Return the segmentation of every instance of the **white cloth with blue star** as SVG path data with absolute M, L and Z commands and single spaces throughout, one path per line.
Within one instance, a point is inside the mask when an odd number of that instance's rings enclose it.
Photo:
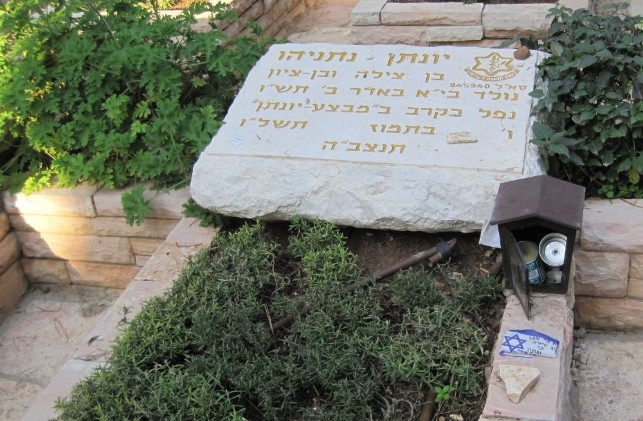
M 504 335 L 503 342 L 500 351 L 500 355 L 505 355 L 528 358 L 535 356 L 541 356 L 554 358 L 556 357 L 559 341 L 549 336 L 532 329 L 524 330 L 507 330 Z

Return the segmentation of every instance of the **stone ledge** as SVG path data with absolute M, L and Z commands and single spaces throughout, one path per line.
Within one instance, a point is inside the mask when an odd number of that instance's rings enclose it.
M 158 192 L 152 190 L 146 189 L 144 193 L 144 197 L 151 200 L 152 213 L 148 216 L 152 218 L 182 219 L 182 204 L 190 199 L 189 188 L 186 187 L 181 189 L 161 193 L 157 195 Z M 112 216 L 123 217 L 124 213 L 121 207 L 121 196 L 123 192 L 131 190 L 133 187 L 120 190 L 116 190 L 102 189 L 94 195 L 94 201 L 97 216 Z
M 627 200 L 620 199 L 618 200 L 587 200 L 585 204 L 581 237 L 581 246 L 584 251 L 604 251 L 643 254 L 643 224 L 632 222 L 637 221 L 643 221 L 643 200 L 639 199 Z
M 19 303 L 27 289 L 28 282 L 21 265 L 19 261 L 15 261 L 7 270 L 0 274 L 0 315 L 1 317 L 1 312 L 14 307 Z
M 64 261 L 59 259 L 38 259 L 24 258 L 21 260 L 24 271 L 28 279 L 33 283 L 49 283 L 67 285 L 72 284 Z
M 360 45 L 387 44 L 398 44 L 427 45 L 425 38 L 426 27 L 422 26 L 351 26 L 350 31 L 350 38 L 352 43 Z
M 464 4 L 460 3 L 387 3 L 381 11 L 381 24 L 386 26 L 391 25 L 436 25 L 467 26 L 482 25 L 483 3 Z
M 487 38 L 509 38 L 517 36 L 525 37 L 532 36 L 539 38 L 543 38 L 547 36 L 550 25 L 553 18 L 547 17 L 549 9 L 554 5 L 547 3 L 542 4 L 511 4 L 485 5 L 482 15 L 482 24 L 484 28 L 484 36 Z
M 55 234 L 45 234 L 18 231 L 17 233 L 25 256 L 33 258 L 43 258 L 73 260 L 82 261 L 127 264 L 134 264 L 134 258 L 128 238 L 120 237 L 86 236 L 75 236 Z
M 426 28 L 425 36 L 425 40 L 430 43 L 439 42 L 446 42 L 475 41 L 483 39 L 483 26 L 431 26 Z
M 3 192 L 3 200 L 6 211 L 10 214 L 27 214 L 44 215 L 67 216 L 96 216 L 92 200 L 92 197 L 99 187 L 85 184 L 72 188 L 50 188 L 28 195 L 23 193 L 11 194 L 7 192 Z
M 352 10 L 350 20 L 351 24 L 356 26 L 369 25 L 379 25 L 381 22 L 381 12 L 388 0 L 362 0 L 357 3 L 356 7 Z
M 569 369 L 572 360 L 573 322 L 573 314 L 564 295 L 533 294 L 532 316 L 530 320 L 526 318 L 518 299 L 513 295 L 508 297 L 498 337 L 494 349 L 494 359 L 486 403 L 480 420 L 563 421 L 571 420 L 571 408 L 569 398 L 569 391 L 571 384 L 571 377 Z M 534 329 L 560 341 L 556 358 L 534 357 L 529 359 L 498 355 L 502 344 L 504 332 L 510 329 Z M 509 400 L 501 381 L 497 377 L 499 364 L 512 364 L 538 368 L 541 374 L 537 384 L 517 405 Z
M 136 275 L 140 268 L 134 265 L 126 265 L 102 263 L 96 263 L 77 261 L 66 261 L 65 264 L 72 284 L 78 284 L 82 285 L 121 289 L 126 288 Z

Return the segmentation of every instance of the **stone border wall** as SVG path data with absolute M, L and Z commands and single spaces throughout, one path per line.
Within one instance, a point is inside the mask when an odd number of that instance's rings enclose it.
M 586 200 L 579 248 L 575 252 L 576 263 L 575 292 L 577 297 L 575 311 L 578 324 L 591 328 L 616 329 L 643 328 L 643 200 Z
M 4 206 L 14 233 L 8 235 L 22 248 L 22 267 L 29 281 L 35 283 L 78 284 L 116 288 L 125 288 L 181 219 L 182 204 L 190 198 L 188 188 L 157 195 L 153 192 L 146 192 L 147 198 L 153 198 L 151 203 L 153 211 L 141 226 L 130 226 L 126 224 L 120 201 L 122 190 L 111 190 L 85 185 L 75 188 L 53 188 L 29 195 L 21 194 L 11 195 L 5 192 L 3 196 Z
M 394 43 L 420 45 L 453 45 L 498 46 L 503 40 L 524 37 L 544 38 L 547 34 L 551 21 L 547 11 L 556 5 L 552 3 L 528 4 L 493 4 L 487 5 L 480 3 L 467 4 L 461 3 L 387 3 L 387 0 L 360 0 L 351 14 L 351 41 L 356 44 Z M 600 9 L 606 14 L 612 10 L 608 6 L 596 7 L 594 3 L 604 3 L 612 0 L 559 0 L 556 4 L 575 9 L 585 8 Z M 643 0 L 630 0 L 630 6 L 622 13 L 633 15 L 643 14 Z
M 22 254 L 20 245 L 16 233 L 12 231 L 8 214 L 4 210 L 0 203 L 0 322 L 2 321 L 5 311 L 14 308 L 20 301 L 27 288 L 27 279 L 24 273 L 20 262 L 20 258 Z

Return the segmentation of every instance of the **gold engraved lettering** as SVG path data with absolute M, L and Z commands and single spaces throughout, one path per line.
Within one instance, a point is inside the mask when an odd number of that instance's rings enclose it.
M 258 118 L 260 119 L 258 119 L 260 127 L 264 127 L 271 123 L 269 119 Z
M 294 93 L 297 93 L 301 91 L 302 93 L 306 93 L 309 87 L 310 86 L 304 85 L 295 85 L 295 88 Z
M 474 91 L 474 95 L 475 94 L 480 96 L 480 99 L 484 99 L 487 93 L 483 91 Z
M 392 79 L 395 80 L 402 80 L 405 75 L 405 73 L 404 72 L 400 73 L 396 72 L 393 72 L 393 76 Z
M 354 91 L 355 91 L 355 95 L 359 95 L 361 91 L 361 88 L 349 88 Z
M 330 150 L 335 150 L 336 147 L 338 143 L 337 141 L 325 141 L 323 145 L 322 146 L 322 150 L 326 150 L 329 145 L 330 145 Z
M 367 87 L 362 89 L 365 91 L 368 91 L 370 96 L 374 96 L 373 95 L 375 91 L 375 88 L 373 87 Z
M 291 129 L 296 129 L 299 125 L 301 129 L 305 129 L 308 123 L 308 121 L 304 120 L 295 120 Z
M 325 104 L 321 103 L 322 104 L 317 103 L 313 103 L 313 112 L 317 112 L 321 111 L 325 108 Z
M 405 130 L 403 134 L 407 134 L 413 131 L 413 134 L 418 134 L 420 130 L 421 127 L 418 125 L 406 125 L 405 128 Z
M 380 150 L 379 149 L 378 153 L 382 153 L 386 152 L 387 148 L 387 144 L 382 144 L 382 146 Z
M 428 116 L 430 117 L 433 112 L 433 108 L 427 107 L 421 107 L 420 110 L 422 111 L 426 111 Z
M 447 115 L 447 114 L 449 110 L 444 108 L 436 108 L 434 113 L 433 116 L 434 119 L 437 119 L 438 117 Z
M 346 150 L 352 152 L 354 151 L 355 152 L 361 151 L 360 150 L 361 143 L 357 142 L 349 142 L 349 144 L 352 147 Z
M 323 86 L 326 90 L 327 91 L 323 92 L 324 94 L 329 95 L 336 95 L 338 88 L 339 87 L 331 86 Z
M 287 52 L 285 51 L 281 51 L 278 59 L 280 60 L 284 60 L 288 61 L 295 57 L 297 61 L 301 60 L 301 58 L 305 55 L 305 51 L 291 51 Z
M 376 152 L 376 150 L 379 145 L 377 144 L 366 143 L 365 145 L 366 149 L 365 148 L 364 152 Z
M 380 88 L 378 89 L 377 90 L 377 96 L 388 96 L 390 91 L 390 89 L 384 88 Z
M 379 79 L 383 77 L 384 73 L 385 72 L 379 71 L 372 71 L 373 78 L 375 79 Z
M 282 93 L 287 92 L 292 89 L 292 85 L 284 86 L 286 85 L 276 85 L 275 87 L 277 92 L 280 93 Z
M 327 104 L 328 108 L 326 111 L 327 112 L 337 112 L 339 109 L 340 105 L 338 104 Z
M 392 144 L 391 146 L 391 150 L 387 153 L 394 153 L 395 150 L 399 148 L 399 152 L 401 155 L 404 151 L 406 146 L 405 144 Z
M 399 134 L 401 131 L 401 126 L 396 124 L 392 124 L 394 125 L 389 125 L 388 130 L 387 128 L 387 133 Z
M 430 90 L 427 90 L 417 89 L 416 94 L 416 98 L 419 97 L 427 98 L 429 96 L 430 92 Z
M 404 95 L 404 89 L 400 88 L 395 88 L 392 90 L 393 92 L 394 93 L 390 96 L 399 97 L 403 97 Z
M 357 108 L 357 113 L 367 113 L 370 111 L 370 107 L 367 105 L 359 105 Z
M 290 123 L 290 120 L 285 121 L 283 120 L 272 120 L 272 122 L 275 128 L 283 128 L 287 127 Z
M 449 114 L 449 116 L 454 117 L 462 117 L 463 115 L 463 110 L 461 109 L 456 108 L 452 108 L 451 110 L 451 114 Z
M 391 110 L 391 106 L 376 105 L 376 107 L 380 108 L 380 111 L 376 112 L 379 114 L 390 114 Z
M 419 134 L 423 135 L 434 135 L 435 133 L 435 127 L 433 126 L 422 126 L 422 128 L 424 131 Z
M 409 115 L 419 115 L 419 108 L 417 107 L 407 106 L 407 110 L 409 110 L 404 114 Z
M 341 112 L 348 113 L 352 113 L 354 110 L 354 105 L 350 104 L 344 104 L 342 109 Z
M 355 78 L 367 78 L 369 74 L 369 71 L 361 70 L 363 71 L 357 71 L 355 75 Z
M 454 90 L 449 90 L 447 93 L 446 97 L 450 99 L 453 99 L 460 98 L 460 91 Z
M 480 108 L 479 111 L 482 115 L 482 118 L 488 118 L 490 117 L 492 113 L 491 110 L 488 110 Z

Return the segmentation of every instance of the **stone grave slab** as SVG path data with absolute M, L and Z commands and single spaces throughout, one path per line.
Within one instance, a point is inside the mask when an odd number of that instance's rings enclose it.
M 297 215 L 358 227 L 435 232 L 480 230 L 492 206 L 499 183 L 542 173 L 535 147 L 530 144 L 532 98 L 528 95 L 534 88 L 539 51 L 524 60 L 514 59 L 513 50 L 460 47 L 420 47 L 397 45 L 364 46 L 321 44 L 283 44 L 272 46 L 252 70 L 226 116 L 224 123 L 195 165 L 191 185 L 192 198 L 202 206 L 225 215 L 272 220 L 287 219 Z

